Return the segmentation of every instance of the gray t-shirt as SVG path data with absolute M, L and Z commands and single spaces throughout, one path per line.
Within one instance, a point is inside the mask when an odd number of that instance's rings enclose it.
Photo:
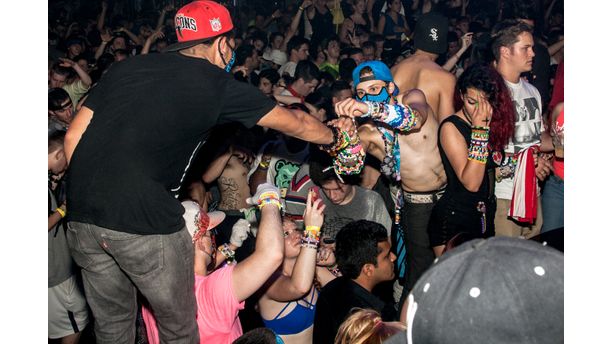
M 379 223 L 385 227 L 389 236 L 391 235 L 392 221 L 388 213 L 383 200 L 381 196 L 374 191 L 359 186 L 355 186 L 355 194 L 350 203 L 343 205 L 335 205 L 328 199 L 322 191 L 319 192 L 326 206 L 324 223 L 322 229 L 322 236 L 334 239 L 339 230 L 348 223 L 357 220 L 367 220 Z
M 70 254 L 66 239 L 66 235 L 64 227 L 60 221 L 55 227 L 48 232 L 48 288 L 53 287 L 65 281 L 75 273 L 74 263 Z M 52 191 L 48 188 L 49 204 L 49 215 L 57 209 L 58 205 Z

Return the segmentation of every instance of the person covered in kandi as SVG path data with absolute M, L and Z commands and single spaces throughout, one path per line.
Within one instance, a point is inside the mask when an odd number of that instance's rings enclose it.
M 200 343 L 230 343 L 243 334 L 238 312 L 244 308 L 244 301 L 261 287 L 281 263 L 284 251 L 280 213 L 280 199 L 277 188 L 269 184 L 262 184 L 249 202 L 258 205 L 261 211 L 261 218 L 257 235 L 256 250 L 246 259 L 236 264 L 230 257 L 227 246 L 216 247 L 215 238 L 211 230 L 224 220 L 225 214 L 219 211 L 208 213 L 193 201 L 184 201 L 182 204 L 185 209 L 184 217 L 194 248 L 195 296 L 197 303 L 197 321 Z M 143 316 L 147 329 L 149 343 L 154 344 L 160 343 L 155 312 L 143 307 Z M 234 226 L 234 231 L 244 230 L 243 226 Z
M 317 266 L 320 257 L 327 254 L 318 255 L 320 229 L 323 223 L 325 206 L 321 199 L 317 199 L 312 189 L 308 195 L 304 218 L 306 229 L 302 232 L 292 220 L 285 218 L 283 222 L 283 229 L 285 252 L 283 263 L 262 288 L 263 292 L 258 302 L 260 313 L 265 326 L 273 330 L 286 344 L 295 343 L 312 343 L 312 338 L 314 317 L 319 292 L 314 285 L 315 277 L 320 286 L 335 278 L 326 268 Z
M 459 110 L 441 122 L 438 144 L 448 182 L 446 191 L 433 210 L 428 229 L 431 244 L 437 257 L 441 255 L 447 242 L 456 235 L 463 232 L 474 238 L 485 238 L 495 235 L 494 222 L 496 207 L 496 200 L 494 195 L 495 175 L 495 164 L 492 158 L 492 154 L 499 154 L 514 132 L 514 116 L 511 98 L 502 78 L 494 68 L 484 64 L 473 64 L 461 76 L 456 87 L 456 100 Z

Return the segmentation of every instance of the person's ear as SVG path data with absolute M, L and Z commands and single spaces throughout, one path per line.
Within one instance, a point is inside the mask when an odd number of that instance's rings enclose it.
M 501 47 L 500 48 L 500 56 L 507 58 L 508 58 L 510 54 L 511 48 L 503 46 Z
M 393 95 L 394 92 L 397 86 L 396 86 L 394 82 L 389 82 L 388 87 L 388 93 L 391 95 Z
M 367 277 L 371 277 L 373 273 L 374 269 L 374 265 L 370 263 L 366 263 L 362 268 L 361 273 L 365 276 Z

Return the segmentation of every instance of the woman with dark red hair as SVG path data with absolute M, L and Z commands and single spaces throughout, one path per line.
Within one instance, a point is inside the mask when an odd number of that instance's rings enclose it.
M 439 124 L 438 144 L 447 178 L 447 187 L 443 196 L 434 207 L 428 228 L 431 244 L 437 256 L 443 253 L 445 245 L 460 232 L 473 238 L 488 237 L 495 235 L 494 220 L 496 208 L 496 200 L 494 195 L 495 175 L 495 166 L 492 157 L 494 151 L 501 151 L 512 135 L 514 128 L 514 107 L 508 91 L 501 76 L 492 67 L 482 64 L 475 64 L 466 69 L 457 82 L 455 94 L 455 107 L 460 109 Z

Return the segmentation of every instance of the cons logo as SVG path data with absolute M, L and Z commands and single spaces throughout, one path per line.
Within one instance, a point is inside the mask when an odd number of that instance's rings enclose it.
M 198 31 L 197 24 L 195 19 L 191 17 L 187 17 L 182 14 L 179 14 L 175 19 L 175 23 L 176 29 L 179 35 L 182 37 L 182 30 L 190 30 L 196 32 Z

